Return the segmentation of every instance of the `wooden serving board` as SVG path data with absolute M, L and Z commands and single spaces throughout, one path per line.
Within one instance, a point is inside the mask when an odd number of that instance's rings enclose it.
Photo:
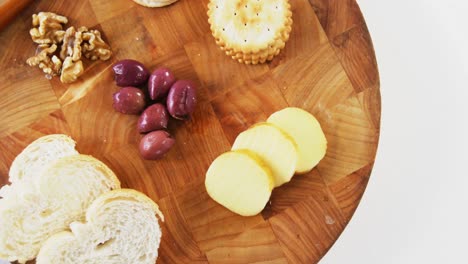
M 378 143 L 380 123 L 380 102 L 379 79 L 374 52 L 368 30 L 355 0 L 291 0 L 294 24 L 290 39 L 281 54 L 268 64 L 249 66 L 235 62 L 220 51 L 210 33 L 206 12 L 208 0 L 182 0 L 166 8 L 152 9 L 140 6 L 129 0 L 44 1 L 33 1 L 0 35 L 0 184 L 6 184 L 11 161 L 25 146 L 40 136 L 53 133 L 66 133 L 75 138 L 79 152 L 99 158 L 115 171 L 124 186 L 144 192 L 159 204 L 166 220 L 162 225 L 163 238 L 159 251 L 158 263 L 316 263 L 334 243 L 349 221 L 363 194 L 372 169 Z M 328 141 L 327 155 L 313 171 L 305 175 L 295 176 L 291 182 L 274 190 L 271 201 L 260 215 L 249 217 L 235 215 L 209 198 L 204 187 L 205 172 L 215 157 L 229 149 L 237 134 L 257 122 L 265 120 L 272 113 L 289 105 L 306 109 L 320 120 Z M 159 66 L 170 67 L 179 79 L 192 79 L 198 84 L 198 104 L 191 122 L 170 121 L 169 131 L 176 137 L 177 144 L 164 159 L 157 161 L 142 161 L 138 152 L 139 135 L 136 129 L 137 116 L 121 115 L 112 109 L 112 94 L 119 89 L 114 83 L 111 64 L 126 57 L 139 60 L 152 69 Z M 67 16 L 71 25 L 99 28 L 115 53 L 109 62 L 86 63 L 86 72 L 76 84 L 64 85 L 56 78 L 48 81 L 40 70 L 26 66 L 25 60 L 34 54 L 36 45 L 30 40 L 31 15 L 40 11 L 51 11 Z

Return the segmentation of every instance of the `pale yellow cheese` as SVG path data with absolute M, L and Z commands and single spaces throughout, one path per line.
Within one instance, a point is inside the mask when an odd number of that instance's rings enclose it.
M 296 141 L 298 152 L 298 159 L 296 169 L 296 173 L 304 173 L 308 172 L 319 163 L 319 162 L 325 155 L 327 148 L 327 140 L 317 119 L 310 113 L 300 108 L 288 107 L 273 114 L 268 118 L 267 122 L 271 123 L 278 126 L 291 136 Z
M 205 182 L 206 190 L 211 198 L 228 209 L 242 216 L 250 216 L 258 214 L 262 211 L 269 199 L 273 188 L 273 179 L 269 169 L 257 155 L 247 150 L 239 150 L 225 153 L 221 155 L 213 161 L 207 172 Z

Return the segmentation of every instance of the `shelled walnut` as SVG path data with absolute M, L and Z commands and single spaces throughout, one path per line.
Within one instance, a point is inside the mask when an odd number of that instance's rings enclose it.
M 36 50 L 36 55 L 27 59 L 26 63 L 30 66 L 39 66 L 39 68 L 43 70 L 44 73 L 54 76 L 59 74 L 62 66 L 62 62 L 57 56 L 53 55 L 52 58 L 48 56 L 53 54 L 57 49 L 57 45 L 55 44 L 51 45 L 47 44 L 40 44 Z
M 54 13 L 48 12 L 41 12 L 32 16 L 32 23 L 34 28 L 30 29 L 30 34 L 34 42 L 39 44 L 58 43 L 62 41 L 66 31 L 63 30 L 63 25 L 67 24 L 68 20 L 66 17 L 58 15 Z
M 27 64 L 31 66 L 38 66 L 49 76 L 61 75 L 60 80 L 64 83 L 70 83 L 76 81 L 80 75 L 84 72 L 83 64 L 81 60 L 82 54 L 87 58 L 91 60 L 108 60 L 112 53 L 109 46 L 105 43 L 101 37 L 101 33 L 97 30 L 89 30 L 85 27 L 79 27 L 76 31 L 75 27 L 69 27 L 66 31 L 62 28 L 69 20 L 65 17 L 49 12 L 42 12 L 33 15 L 32 20 L 33 28 L 29 31 L 33 41 L 40 44 L 35 55 L 27 60 Z M 60 47 L 60 51 L 57 51 L 57 47 Z M 53 53 L 57 53 L 58 57 Z
M 82 51 L 81 47 L 82 41 L 82 32 L 78 31 L 76 31 L 74 27 L 69 27 L 66 31 L 63 39 L 63 43 L 61 48 L 60 57 L 64 61 L 67 56 L 71 57 L 74 62 L 75 62 L 81 59 L 81 55 Z
M 91 60 L 108 60 L 112 53 L 109 46 L 102 40 L 100 32 L 97 30 L 88 30 L 83 32 L 83 53 L 85 57 Z
M 63 63 L 62 72 L 60 78 L 61 82 L 64 83 L 71 83 L 77 80 L 77 78 L 83 74 L 84 70 L 83 65 L 81 60 L 74 62 L 72 58 L 67 56 Z

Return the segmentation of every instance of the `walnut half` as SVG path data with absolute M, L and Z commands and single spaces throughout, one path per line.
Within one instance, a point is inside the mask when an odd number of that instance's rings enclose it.
M 74 62 L 75 62 L 81 59 L 81 55 L 82 51 L 81 47 L 82 39 L 82 34 L 80 31 L 76 31 L 74 27 L 69 27 L 66 31 L 63 39 L 63 43 L 61 48 L 60 57 L 64 61 L 67 56 L 71 57 Z
M 67 56 L 63 63 L 62 72 L 60 78 L 60 79 L 62 83 L 71 83 L 77 80 L 79 76 L 83 74 L 84 70 L 83 65 L 81 60 L 74 62 L 72 58 Z
M 38 46 L 36 51 L 36 55 L 27 59 L 27 64 L 31 66 L 39 66 L 39 68 L 43 70 L 44 73 L 54 76 L 59 74 L 62 66 L 62 62 L 58 57 L 54 55 L 50 59 L 49 55 L 52 55 L 57 49 L 57 45 L 53 44 L 51 47 L 47 44 L 42 44 Z
M 84 27 L 80 27 L 79 31 L 82 31 L 83 45 L 83 53 L 85 57 L 91 60 L 107 60 L 111 57 L 112 53 L 110 49 L 109 45 L 104 42 L 99 31 L 97 30 L 88 30 Z
M 32 22 L 33 28 L 29 31 L 33 41 L 39 44 L 57 43 L 61 42 L 65 34 L 63 27 L 64 24 L 68 23 L 68 18 L 64 17 L 51 12 L 41 12 L 37 14 L 33 14 L 32 18 Z

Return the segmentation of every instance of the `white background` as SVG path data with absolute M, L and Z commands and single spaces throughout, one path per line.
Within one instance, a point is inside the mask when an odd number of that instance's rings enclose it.
M 322 260 L 321 264 L 387 264 L 426 263 L 449 264 L 468 263 L 468 155 L 467 151 L 468 119 L 468 5 L 465 0 L 358 0 L 367 22 L 375 47 L 381 78 L 382 101 L 383 105 L 380 143 L 373 173 L 362 201 L 350 223 L 340 238 Z

